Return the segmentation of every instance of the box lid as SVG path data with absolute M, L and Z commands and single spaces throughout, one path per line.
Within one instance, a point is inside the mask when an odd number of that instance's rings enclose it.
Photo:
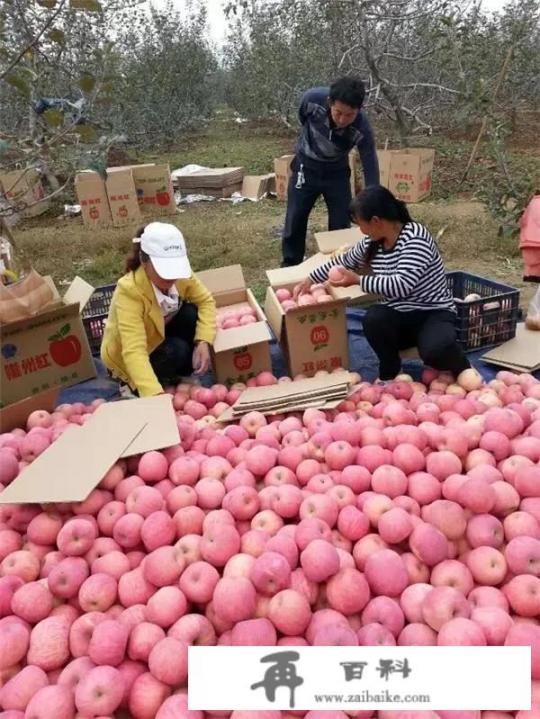
M 300 264 L 295 266 L 276 269 L 266 271 L 269 282 L 272 287 L 277 287 L 288 284 L 296 284 L 301 282 L 308 277 L 311 272 L 318 267 L 328 261 L 328 257 L 321 253 L 317 253 Z
M 204 271 L 196 273 L 198 278 L 213 295 L 216 295 L 242 289 L 245 289 L 246 285 L 241 265 L 238 264 Z
M 256 344 L 270 341 L 271 337 L 270 331 L 266 322 L 261 321 L 255 323 L 225 330 L 219 329 L 216 336 L 213 346 L 215 352 L 218 353 L 244 346 Z

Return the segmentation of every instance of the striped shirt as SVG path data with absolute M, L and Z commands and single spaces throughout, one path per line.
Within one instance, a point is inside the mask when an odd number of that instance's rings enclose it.
M 429 231 L 422 225 L 416 222 L 408 222 L 403 227 L 393 248 L 386 251 L 380 243 L 371 263 L 371 273 L 360 277 L 360 286 L 364 292 L 380 296 L 388 306 L 403 312 L 418 310 L 445 310 L 455 312 L 454 300 L 448 285 L 445 271 L 439 251 Z M 314 282 L 323 282 L 327 280 L 329 271 L 333 266 L 340 265 L 357 272 L 362 268 L 366 251 L 371 241 L 369 238 L 363 238 L 347 252 L 331 260 L 313 271 L 309 278 Z

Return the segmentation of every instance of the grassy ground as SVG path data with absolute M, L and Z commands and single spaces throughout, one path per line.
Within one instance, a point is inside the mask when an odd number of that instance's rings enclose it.
M 521 282 L 522 266 L 516 239 L 498 237 L 498 226 L 481 203 L 474 201 L 475 192 L 482 183 L 489 182 L 489 162 L 476 162 L 468 184 L 458 188 L 458 178 L 465 164 L 471 142 L 464 140 L 439 139 L 430 141 L 437 148 L 433 200 L 411 206 L 413 215 L 428 226 L 434 235 L 441 233 L 439 241 L 448 269 L 464 269 L 523 288 L 523 303 L 527 302 L 534 288 Z M 256 204 L 247 202 L 234 206 L 227 202 L 209 202 L 185 206 L 172 220 L 185 233 L 193 266 L 197 270 L 237 263 L 243 266 L 246 279 L 260 299 L 264 294 L 266 283 L 265 270 L 280 266 L 280 233 L 284 220 L 285 204 L 274 199 L 268 199 Z M 41 217 L 15 229 L 18 251 L 41 273 L 51 274 L 59 285 L 66 284 L 77 273 L 96 286 L 113 282 L 121 274 L 124 256 L 131 244 L 131 228 L 91 231 L 84 228 L 80 218 L 68 219 Z M 238 124 L 226 116 L 218 115 L 209 125 L 197 134 L 167 149 L 130 156 L 134 162 L 166 161 L 174 168 L 190 163 L 212 166 L 244 165 L 247 173 L 256 174 L 271 171 L 274 157 L 292 151 L 295 134 L 267 124 Z M 313 251 L 312 232 L 325 228 L 326 218 L 324 205 L 319 203 L 312 214 L 309 231 L 308 251 Z M 537 171 L 536 159 L 516 152 L 511 162 L 530 164 L 530 172 Z

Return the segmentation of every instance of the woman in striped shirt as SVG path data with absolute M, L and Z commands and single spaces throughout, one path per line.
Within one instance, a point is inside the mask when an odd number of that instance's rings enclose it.
M 332 284 L 340 286 L 360 285 L 363 291 L 381 297 L 384 301 L 370 307 L 364 315 L 363 326 L 366 338 L 379 358 L 379 375 L 381 380 L 392 380 L 401 370 L 400 350 L 416 346 L 425 364 L 438 370 L 450 372 L 456 376 L 470 365 L 456 340 L 454 300 L 447 284 L 445 272 L 440 253 L 429 231 L 421 224 L 413 221 L 405 204 L 383 186 L 372 186 L 359 193 L 351 202 L 351 219 L 367 237 L 362 239 L 348 251 L 314 270 L 306 281 L 297 288 L 297 295 L 314 284 L 328 281 L 331 268 L 338 267 L 342 273 L 339 280 L 332 279 Z

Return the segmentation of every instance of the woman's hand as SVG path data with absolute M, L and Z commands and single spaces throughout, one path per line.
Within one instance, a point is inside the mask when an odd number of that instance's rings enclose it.
M 195 347 L 193 352 L 192 363 L 195 375 L 203 375 L 208 371 L 210 364 L 210 351 L 208 343 L 200 341 Z
M 340 273 L 340 280 L 331 278 L 330 283 L 335 286 L 347 287 L 357 285 L 359 285 L 360 281 L 360 276 L 352 271 L 341 266 L 339 267 Z
M 302 282 L 295 286 L 293 290 L 293 298 L 296 302 L 300 295 L 304 294 L 309 292 L 311 287 L 313 283 L 309 277 Z

